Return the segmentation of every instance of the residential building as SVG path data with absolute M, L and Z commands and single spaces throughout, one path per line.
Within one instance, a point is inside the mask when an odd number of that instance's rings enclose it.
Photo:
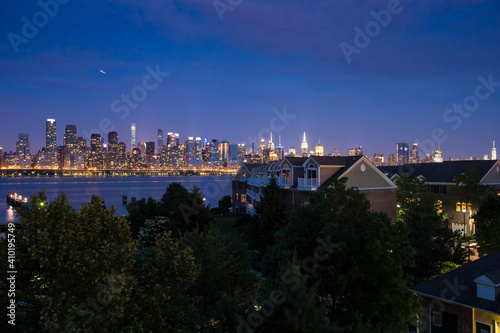
M 286 204 L 286 209 L 291 209 L 293 205 L 309 203 L 309 196 L 323 186 L 329 186 L 334 179 L 347 178 L 347 187 L 357 187 L 361 193 L 365 193 L 374 211 L 386 212 L 393 221 L 396 217 L 396 185 L 378 169 L 364 156 L 343 157 L 321 156 L 311 156 L 309 157 L 286 157 L 282 160 L 263 164 L 243 164 L 238 171 L 232 181 L 233 207 L 233 213 L 255 213 L 255 204 L 261 200 L 264 187 L 268 185 L 271 177 L 275 177 L 282 192 L 282 196 Z
M 446 161 L 439 163 L 408 164 L 401 166 L 383 166 L 378 169 L 394 182 L 403 174 L 407 174 L 411 178 L 419 178 L 424 180 L 430 187 L 431 192 L 442 195 L 441 202 L 447 202 L 451 200 L 450 196 L 452 189 L 456 184 L 454 180 L 456 176 L 466 173 L 471 167 L 478 175 L 477 181 L 482 184 L 492 186 L 498 191 L 500 188 L 500 161 L 496 160 L 474 160 L 470 161 Z M 475 226 L 472 218 L 476 211 L 471 207 L 470 203 L 462 202 L 457 202 L 454 207 L 443 206 L 442 211 L 448 216 L 453 230 L 468 233 L 466 234 L 475 233 Z
M 500 333 L 500 251 L 496 251 L 472 262 L 466 264 L 449 272 L 410 288 L 411 291 L 420 296 L 420 300 L 422 308 L 422 317 L 420 321 L 424 327 L 419 328 L 419 332 L 466 333 L 472 332 L 479 333 Z

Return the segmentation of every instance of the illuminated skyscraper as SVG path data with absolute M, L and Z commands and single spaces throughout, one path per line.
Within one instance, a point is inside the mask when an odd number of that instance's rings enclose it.
M 219 155 L 223 162 L 227 162 L 227 161 L 229 157 L 229 142 L 225 140 L 224 140 L 219 143 Z M 265 146 L 265 143 L 264 144 Z
M 56 121 L 53 119 L 47 119 L 46 124 L 46 148 L 50 150 L 56 150 L 57 148 L 57 140 Z
M 24 159 L 28 157 L 29 155 L 29 135 L 27 134 L 22 133 L 20 134 L 19 135 L 19 140 L 17 143 L 17 153 L 20 159 Z
M 136 143 L 136 124 L 134 123 L 132 123 L 131 128 L 131 152 L 137 146 Z
M 397 155 L 398 165 L 408 164 L 409 162 L 409 154 L 408 143 L 403 143 L 399 142 L 401 143 L 397 143 Z
M 360 147 L 350 148 L 348 151 L 348 156 L 363 156 L 363 148 L 362 146 L 358 146 Z
M 493 141 L 493 145 L 491 153 L 491 158 L 492 160 L 496 160 L 497 158 L 495 145 L 495 141 Z
M 304 131 L 303 140 L 301 146 L 301 155 L 304 157 L 308 156 L 308 145 L 306 139 L 306 134 Z
M 410 158 L 409 162 L 412 163 L 419 163 L 420 161 L 419 156 L 418 143 L 414 143 L 412 149 L 411 153 L 410 154 Z
M 157 146 L 158 154 L 162 153 L 161 152 L 161 148 L 164 144 L 163 135 L 163 131 L 160 129 L 158 129 L 157 136 Z
M 296 148 L 291 146 L 290 148 L 289 146 L 289 149 L 288 153 L 290 157 L 295 157 L 296 155 Z
M 270 139 L 268 144 L 268 148 L 270 151 L 274 151 L 275 149 L 275 144 L 273 142 L 272 136 L 272 132 L 270 132 Z
M 76 125 L 66 125 L 65 129 L 64 138 L 64 146 L 71 148 L 75 148 L 76 147 L 77 133 Z
M 324 148 L 322 144 L 320 143 L 318 143 L 315 148 L 315 155 L 318 156 L 323 156 L 324 154 Z

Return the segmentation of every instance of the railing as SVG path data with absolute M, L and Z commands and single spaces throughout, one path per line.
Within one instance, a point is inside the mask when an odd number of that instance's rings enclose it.
M 278 185 L 282 187 L 291 187 L 293 184 L 291 178 L 278 178 Z
M 319 182 L 318 178 L 298 178 L 298 186 L 299 188 L 310 189 L 315 189 L 319 187 Z

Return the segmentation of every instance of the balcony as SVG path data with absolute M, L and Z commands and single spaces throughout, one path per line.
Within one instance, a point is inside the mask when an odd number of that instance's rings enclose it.
M 293 185 L 292 180 L 291 178 L 280 178 L 282 177 L 278 178 L 278 182 L 277 182 L 279 187 L 285 188 L 289 188 Z
M 317 178 L 298 178 L 298 189 L 303 190 L 308 190 L 312 191 L 317 190 L 317 189 L 319 186 L 319 179 Z

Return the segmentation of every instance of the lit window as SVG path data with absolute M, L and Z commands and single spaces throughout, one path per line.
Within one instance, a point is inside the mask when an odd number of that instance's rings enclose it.
M 241 202 L 246 202 L 246 194 L 242 194 L 241 197 Z
M 458 202 L 456 204 L 456 209 L 457 213 L 459 211 L 461 211 L 461 204 L 462 203 Z

